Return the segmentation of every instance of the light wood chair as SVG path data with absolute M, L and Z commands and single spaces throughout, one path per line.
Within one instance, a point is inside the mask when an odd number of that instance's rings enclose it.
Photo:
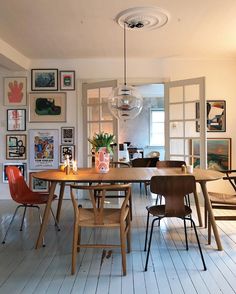
M 223 179 L 228 181 L 231 186 L 232 186 L 235 193 L 231 194 L 227 194 L 223 192 L 208 192 L 209 197 L 212 207 L 213 210 L 217 209 L 218 210 L 225 210 L 224 215 L 216 215 L 214 211 L 214 216 L 215 220 L 223 220 L 236 221 L 236 214 L 234 215 L 230 214 L 226 214 L 227 209 L 228 210 L 236 210 L 236 170 L 226 170 L 228 171 L 223 171 L 221 172 L 225 173 L 225 177 L 223 177 Z M 210 220 L 208 216 L 208 242 L 210 245 L 211 241 L 211 229 Z M 207 210 L 205 210 L 206 212 L 206 216 L 207 214 Z
M 113 189 L 110 189 L 108 190 L 114 194 L 105 195 L 107 199 L 111 198 L 112 199 L 119 198 L 123 198 L 126 196 L 125 193 L 121 193 L 119 190 L 118 192 L 112 183 L 113 187 Z M 115 161 L 111 161 L 110 163 L 110 167 L 113 168 L 129 168 L 131 167 L 129 163 L 127 162 Z M 129 199 L 130 215 L 132 221 L 132 191 Z M 99 203 L 100 196 L 99 191 L 94 190 L 95 192 L 94 196 L 96 200 L 97 202 L 98 200 L 98 208 L 100 204 Z M 115 183 L 118 184 L 124 184 L 122 183 Z M 113 193 L 114 192 L 116 193 Z
M 201 248 L 196 228 L 195 223 L 190 216 L 192 212 L 191 208 L 184 204 L 184 198 L 186 194 L 194 193 L 196 189 L 195 178 L 191 175 L 186 175 L 182 176 L 153 176 L 151 179 L 150 188 L 151 192 L 161 195 L 165 198 L 165 205 L 155 205 L 147 207 L 148 214 L 147 215 L 146 231 L 144 251 L 146 251 L 147 245 L 149 222 L 149 218 L 150 214 L 155 217 L 152 222 L 148 245 L 147 257 L 146 258 L 145 271 L 147 270 L 152 238 L 154 225 L 156 221 L 160 222 L 161 219 L 165 217 L 177 217 L 183 219 L 184 223 L 185 238 L 186 244 L 186 248 L 188 251 L 188 244 L 187 233 L 186 220 L 189 220 L 193 226 L 195 233 L 204 269 L 206 271 L 206 267 Z
M 76 261 L 77 251 L 80 251 L 80 248 L 121 248 L 122 260 L 123 275 L 126 275 L 126 240 L 127 242 L 127 250 L 129 254 L 131 249 L 130 244 L 130 212 L 129 203 L 131 192 L 131 186 L 128 184 L 124 185 L 120 185 L 101 185 L 89 186 L 71 185 L 70 189 L 74 212 L 74 227 L 72 251 L 72 266 L 71 273 L 74 274 L 76 269 Z M 84 227 L 98 229 L 96 228 L 119 229 L 120 235 L 120 244 L 81 244 L 80 240 L 81 238 L 81 228 L 86 228 Z M 107 192 L 115 188 L 118 191 L 126 192 L 121 208 L 104 208 L 104 202 Z M 92 204 L 92 208 L 83 208 L 76 200 L 74 192 L 75 189 L 86 190 L 89 192 L 90 199 Z M 94 196 L 94 190 L 101 191 L 100 206 L 98 209 Z

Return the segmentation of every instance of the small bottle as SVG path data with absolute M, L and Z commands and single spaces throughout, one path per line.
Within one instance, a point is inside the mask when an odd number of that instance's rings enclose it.
M 186 166 L 183 164 L 181 167 L 182 172 L 186 173 Z

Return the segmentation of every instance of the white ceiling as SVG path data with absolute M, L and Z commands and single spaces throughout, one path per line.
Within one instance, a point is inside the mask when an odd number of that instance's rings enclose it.
M 0 38 L 30 59 L 45 58 L 80 58 L 103 57 L 121 57 L 123 53 L 123 32 L 121 28 L 114 20 L 117 14 L 121 11 L 131 7 L 150 6 L 161 7 L 169 12 L 170 20 L 164 27 L 150 31 L 127 31 L 127 45 L 128 57 L 151 58 L 179 57 L 236 58 L 236 0 L 135 0 L 24 0 L 0 0 Z

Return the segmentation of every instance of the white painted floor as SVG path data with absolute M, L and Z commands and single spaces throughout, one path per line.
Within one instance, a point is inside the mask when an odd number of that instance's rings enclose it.
M 0 294 L 27 293 L 85 293 L 89 294 L 98 293 L 123 294 L 182 293 L 192 294 L 197 293 L 223 293 L 227 294 L 236 292 L 236 222 L 218 222 L 220 235 L 223 243 L 224 251 L 217 251 L 214 239 L 212 245 L 207 245 L 207 230 L 203 228 L 198 228 L 199 235 L 206 263 L 208 270 L 204 273 L 193 230 L 189 226 L 189 251 L 185 250 L 183 223 L 178 219 L 170 219 L 162 221 L 160 229 L 156 226 L 152 247 L 148 271 L 143 272 L 146 255 L 143 251 L 146 219 L 146 205 L 154 201 L 150 196 L 140 195 L 138 184 L 133 191 L 134 213 L 132 224 L 132 252 L 127 255 L 127 276 L 123 277 L 121 269 L 121 258 L 119 250 L 114 250 L 109 258 L 108 249 L 105 257 L 101 263 L 103 249 L 92 249 L 82 250 L 79 254 L 77 265 L 77 273 L 72 277 L 70 273 L 73 214 L 72 205 L 69 199 L 63 202 L 62 216 L 60 224 L 61 231 L 57 232 L 51 220 L 46 235 L 46 247 L 38 250 L 34 249 L 39 227 L 37 211 L 31 210 L 27 215 L 24 225 L 23 233 L 19 231 L 21 217 L 17 217 L 11 230 L 5 245 L 0 244 Z M 0 238 L 2 239 L 16 205 L 12 200 L 0 200 Z M 82 234 L 82 240 L 91 240 L 95 237 L 99 239 L 112 239 L 117 240 L 119 233 L 112 231 L 101 231 L 96 234 L 86 229 Z M 194 219 L 195 219 L 195 209 L 193 205 Z M 53 207 L 56 208 L 56 200 Z

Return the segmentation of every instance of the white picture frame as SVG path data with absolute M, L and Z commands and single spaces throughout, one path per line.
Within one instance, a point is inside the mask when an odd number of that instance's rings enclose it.
M 57 169 L 59 165 L 59 133 L 57 129 L 41 129 L 37 130 L 29 130 L 29 152 L 30 156 L 29 161 L 30 169 Z

